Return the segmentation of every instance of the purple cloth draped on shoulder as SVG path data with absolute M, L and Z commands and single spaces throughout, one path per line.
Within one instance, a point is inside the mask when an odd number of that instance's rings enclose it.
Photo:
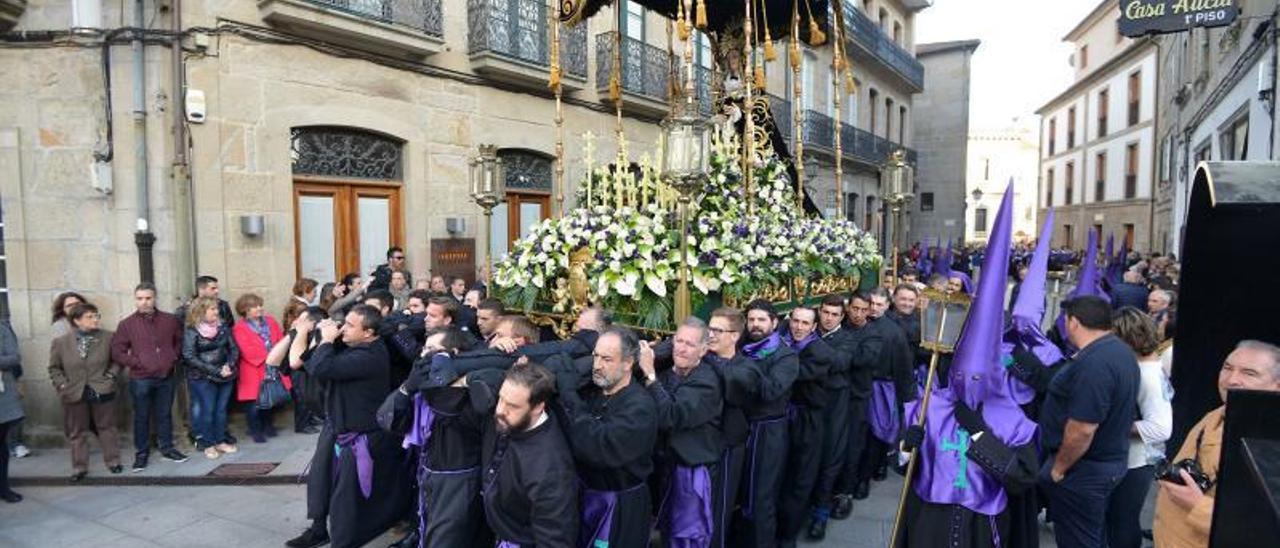
M 428 444 L 431 436 L 432 425 L 434 421 L 435 413 L 420 393 L 415 393 L 413 397 L 413 404 L 414 418 L 409 430 L 402 442 L 402 447 L 406 449 L 412 446 L 416 446 L 425 448 Z
M 895 387 L 891 380 L 874 380 L 872 384 L 872 391 L 867 420 L 872 434 L 881 441 L 890 444 L 897 443 L 901 426 Z
M 968 433 L 956 423 L 954 413 L 957 397 L 948 389 L 943 388 L 935 391 L 930 400 L 925 428 L 926 432 L 919 451 L 918 475 L 914 480 L 913 489 L 924 501 L 937 504 L 957 504 L 977 513 L 993 516 L 1003 511 L 1007 503 L 1007 496 L 1000 481 L 964 455 L 971 442 Z M 990 429 L 982 435 L 994 435 L 1009 447 L 1026 445 L 1035 439 L 1037 425 L 1028 419 L 1015 402 L 1003 394 L 992 397 L 989 393 L 981 412 Z M 918 400 L 908 404 L 906 414 L 913 424 L 917 420 L 919 405 Z
M 354 452 L 359 486 L 364 498 L 369 498 L 372 492 L 373 472 L 373 460 L 369 450 L 368 439 L 365 434 L 348 432 L 337 436 L 334 448 L 334 469 L 336 474 L 338 467 L 338 462 L 342 449 L 346 448 Z
M 782 335 L 782 341 L 798 353 L 804 350 L 805 347 L 819 338 L 816 329 L 803 339 L 799 341 L 794 340 L 790 331 Z
M 759 360 L 769 356 L 776 350 L 782 342 L 781 337 L 776 331 L 760 341 L 749 343 L 743 346 L 743 353 L 755 360 Z
M 496 542 L 495 548 L 520 548 L 520 544 L 509 541 L 504 540 L 500 540 Z
M 714 515 L 712 509 L 712 489 L 710 472 L 706 466 L 689 467 L 677 464 L 673 469 L 663 510 L 660 515 L 660 527 L 665 533 L 668 548 L 709 548 L 714 526 Z
M 608 548 L 612 527 L 612 518 L 617 505 L 617 493 L 610 491 L 601 491 L 582 487 L 583 498 L 582 517 L 580 532 L 579 546 L 586 548 Z

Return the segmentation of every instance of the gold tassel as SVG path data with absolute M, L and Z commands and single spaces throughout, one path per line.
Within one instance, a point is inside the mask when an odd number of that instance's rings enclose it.
M 696 7 L 696 26 L 700 29 L 705 30 L 708 24 L 707 19 L 707 14 L 705 0 L 698 0 Z
M 756 89 L 763 92 L 766 88 L 766 82 L 765 73 L 762 65 L 757 64 L 754 69 L 754 85 Z
M 685 2 L 681 1 L 678 4 L 679 8 L 675 24 L 679 39 L 683 42 L 688 40 L 690 35 L 685 12 L 683 8 Z
M 555 90 L 559 88 L 561 84 L 561 68 L 558 66 L 554 66 L 550 68 L 549 81 L 549 89 Z
M 611 75 L 610 79 L 608 92 L 610 101 L 616 104 L 621 101 L 621 86 L 619 77 L 616 73 Z
M 857 89 L 855 80 L 851 74 L 847 73 L 845 75 L 845 80 L 846 94 L 852 95 L 857 93 Z
M 826 36 L 817 23 L 812 17 L 810 17 L 809 26 L 809 30 L 810 34 L 808 42 L 810 45 L 815 47 L 823 45 L 826 41 Z
M 773 42 L 767 27 L 766 26 L 765 37 L 764 51 L 765 61 L 770 62 L 775 61 L 777 57 Z
M 800 67 L 802 58 L 800 49 L 798 45 L 798 42 L 793 39 L 791 47 L 789 48 L 790 66 L 794 68 L 796 67 Z

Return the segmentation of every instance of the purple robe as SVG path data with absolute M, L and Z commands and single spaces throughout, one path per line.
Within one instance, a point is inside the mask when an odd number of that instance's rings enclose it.
M 615 492 L 595 490 L 583 487 L 581 491 L 583 504 L 582 509 L 582 519 L 579 534 L 579 545 L 585 547 L 608 546 L 612 525 L 612 518 L 617 505 L 617 496 Z
M 668 491 L 659 514 L 660 528 L 664 533 L 669 548 L 709 548 L 711 541 L 715 522 L 712 507 L 712 495 L 711 474 L 706 466 L 689 467 L 677 464 L 673 469 L 668 485 Z
M 929 503 L 960 505 L 974 512 L 995 517 L 1004 510 L 1008 499 L 1000 480 L 990 475 L 978 464 L 969 462 L 965 454 L 970 444 L 969 433 L 959 426 L 954 415 L 956 397 L 947 387 L 936 390 L 930 400 L 925 426 L 925 435 L 918 452 L 917 474 L 913 486 L 916 494 Z M 985 399 L 982 414 L 990 429 L 982 435 L 994 435 L 1006 445 L 1012 447 L 1022 446 L 1034 441 L 1037 430 L 1037 425 L 1028 419 L 1015 402 L 1004 394 L 990 395 Z M 918 416 L 919 400 L 908 404 L 907 415 L 914 425 Z

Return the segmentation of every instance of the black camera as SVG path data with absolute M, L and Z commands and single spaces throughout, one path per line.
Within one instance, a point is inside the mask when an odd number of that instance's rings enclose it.
M 1207 492 L 1215 483 L 1203 470 L 1196 459 L 1188 458 L 1171 463 L 1165 459 L 1156 464 L 1156 479 L 1180 485 L 1185 484 L 1180 471 L 1186 471 L 1202 492 Z

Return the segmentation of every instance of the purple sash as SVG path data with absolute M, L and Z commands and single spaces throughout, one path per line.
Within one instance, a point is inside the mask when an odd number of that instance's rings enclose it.
M 901 425 L 899 418 L 895 389 L 892 381 L 884 380 L 874 380 L 871 400 L 869 401 L 868 421 L 872 434 L 881 441 L 891 445 L 897 442 Z
M 667 495 L 659 512 L 660 528 L 665 534 L 668 548 L 709 548 L 714 527 L 714 520 L 712 508 L 712 490 L 710 473 L 706 466 L 689 467 L 676 465 L 669 480 Z
M 435 416 L 433 409 L 426 403 L 421 393 L 415 393 L 413 397 L 413 406 L 414 418 L 409 430 L 402 442 L 402 447 L 407 449 L 411 446 L 427 447 L 431 436 L 431 430 Z
M 618 493 L 630 492 L 638 489 L 647 488 L 647 484 L 642 483 L 636 486 L 620 491 L 607 491 L 590 489 L 583 486 L 581 490 L 583 499 L 579 546 L 590 548 L 608 548 L 612 529 L 612 518 L 617 506 L 617 497 Z
M 354 451 L 359 485 L 363 496 L 366 500 L 371 496 L 373 477 L 373 460 L 369 451 L 368 438 L 364 433 L 354 433 L 348 432 L 337 436 L 334 448 L 334 468 L 336 476 L 338 469 L 338 463 L 343 447 Z

